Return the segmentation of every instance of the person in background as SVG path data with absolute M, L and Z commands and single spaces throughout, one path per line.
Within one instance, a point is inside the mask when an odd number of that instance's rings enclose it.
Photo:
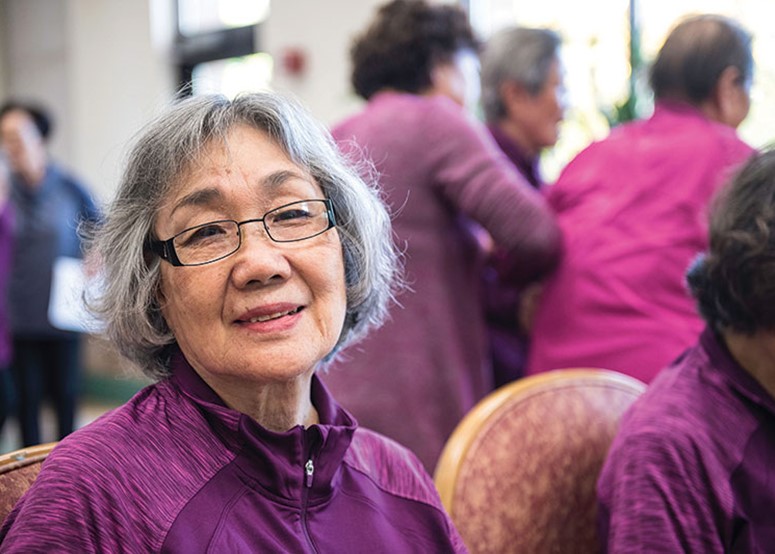
M 539 166 L 541 151 L 556 144 L 566 108 L 565 88 L 560 55 L 561 40 L 558 34 L 549 29 L 520 27 L 509 27 L 499 31 L 488 40 L 481 55 L 481 102 L 489 131 L 501 149 L 530 184 L 540 190 L 544 183 Z M 484 272 L 484 292 L 487 299 L 487 313 L 492 347 L 495 384 L 499 386 L 523 376 L 528 342 L 530 316 L 540 285 L 534 285 L 524 292 L 500 284 L 495 269 L 488 266 Z
M 547 194 L 564 232 L 566 255 L 557 272 L 546 281 L 536 312 L 527 367 L 528 374 L 566 367 L 599 367 L 619 371 L 649 383 L 658 371 L 691 345 L 702 326 L 682 277 L 693 256 L 707 246 L 707 205 L 719 187 L 754 151 L 737 136 L 736 129 L 748 114 L 753 73 L 752 36 L 735 21 L 712 13 L 685 18 L 672 29 L 651 68 L 650 78 L 655 98 L 655 111 L 649 119 L 636 121 L 614 128 L 608 137 L 587 147 L 568 164 Z
M 734 552 L 770 552 L 775 542 L 775 527 L 772 522 L 775 503 L 775 365 L 775 151 L 770 150 L 752 159 L 716 201 L 710 226 L 710 247 L 692 266 L 686 278 L 707 326 L 694 346 L 658 375 L 647 391 L 625 415 L 604 466 L 598 483 L 599 515 L 603 543 L 610 552 L 694 552 L 706 554 Z
M 10 170 L 7 159 L 0 152 L 0 433 L 7 418 L 13 411 L 15 396 L 13 382 L 9 367 L 12 351 L 7 309 L 7 288 L 11 270 L 13 241 L 13 210 L 9 200 L 10 192 Z
M 518 27 L 508 27 L 494 34 L 486 43 L 481 56 L 481 101 L 488 129 L 499 146 L 531 185 L 538 189 L 544 185 L 539 166 L 541 151 L 555 145 L 558 139 L 560 125 L 564 118 L 566 107 L 564 79 L 560 55 L 561 39 L 557 33 L 549 29 Z
M 0 143 L 8 158 L 11 168 L 11 202 L 15 211 L 14 248 L 8 306 L 13 343 L 12 367 L 18 398 L 18 410 L 22 439 L 25 446 L 41 443 L 39 419 L 40 405 L 46 391 L 51 397 L 56 410 L 59 439 L 73 431 L 80 377 L 80 339 L 78 333 L 53 327 L 49 320 L 49 300 L 55 263 L 59 257 L 82 258 L 81 243 L 77 230 L 80 223 L 98 220 L 99 215 L 94 202 L 81 182 L 49 159 L 46 146 L 51 130 L 51 118 L 42 108 L 25 102 L 10 101 L 0 106 Z
M 467 552 L 440 502 L 431 479 L 415 456 L 394 442 L 361 427 L 330 395 L 316 373 L 341 349 L 383 321 L 399 272 L 388 213 L 373 182 L 364 182 L 342 158 L 329 134 L 297 104 L 274 93 L 253 93 L 230 100 L 218 95 L 197 96 L 176 104 L 147 127 L 132 150 L 117 194 L 101 226 L 94 231 L 95 259 L 102 265 L 104 293 L 91 301 L 117 349 L 156 380 L 124 405 L 66 437 L 50 454 L 34 484 L 9 515 L 0 531 L 3 552 L 462 552 Z
M 335 363 L 323 378 L 342 402 L 364 424 L 411 448 L 431 472 L 447 438 L 464 414 L 493 387 L 480 277 L 487 253 L 478 240 L 482 227 L 502 253 L 499 266 L 504 281 L 516 285 L 538 279 L 554 268 L 560 253 L 560 235 L 553 217 L 543 198 L 518 174 L 488 134 L 463 108 L 471 102 L 467 91 L 478 90 L 478 42 L 463 11 L 455 6 L 416 1 L 396 0 L 383 5 L 368 28 L 355 41 L 351 51 L 353 65 L 352 82 L 356 92 L 368 101 L 364 109 L 333 127 L 333 133 L 343 150 L 353 157 L 365 156 L 374 162 L 382 186 L 394 213 L 393 228 L 402 251 L 410 291 L 403 293 L 387 324 Z

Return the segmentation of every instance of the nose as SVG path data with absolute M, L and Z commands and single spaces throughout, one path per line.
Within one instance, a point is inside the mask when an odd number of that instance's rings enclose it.
M 260 220 L 254 220 L 240 226 L 241 240 L 241 245 L 238 251 L 231 257 L 234 261 L 232 271 L 232 279 L 235 285 L 239 288 L 247 287 L 256 284 L 266 285 L 283 282 L 289 278 L 292 272 L 291 264 L 288 257 L 289 253 L 282 245 L 271 240 Z

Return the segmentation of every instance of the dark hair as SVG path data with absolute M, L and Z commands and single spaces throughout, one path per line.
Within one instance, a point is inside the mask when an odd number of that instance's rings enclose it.
M 473 31 L 464 11 L 453 5 L 430 5 L 424 1 L 394 0 L 380 8 L 375 19 L 365 32 L 356 39 L 351 49 L 351 58 L 353 65 L 351 80 L 356 93 L 366 100 L 385 87 L 412 93 L 420 92 L 431 86 L 431 73 L 434 66 L 451 61 L 457 51 L 468 48 L 478 52 L 480 44 Z
M 48 111 L 42 106 L 27 102 L 12 100 L 7 100 L 0 108 L 0 120 L 9 112 L 14 111 L 22 111 L 28 114 L 32 119 L 42 139 L 46 142 L 53 128 L 53 121 Z
M 729 67 L 738 68 L 742 81 L 751 80 L 753 71 L 752 36 L 734 20 L 718 15 L 706 14 L 691 17 L 680 22 L 669 34 L 656 59 L 651 68 L 650 77 L 651 86 L 657 99 L 666 98 L 697 104 L 711 97 L 722 72 Z
M 700 312 L 709 325 L 718 331 L 726 329 L 744 333 L 753 333 L 760 329 L 775 329 L 775 149 L 753 156 L 736 176 L 730 185 L 722 191 L 714 202 L 710 225 L 710 249 L 694 262 L 687 275 L 687 282 L 698 303 Z

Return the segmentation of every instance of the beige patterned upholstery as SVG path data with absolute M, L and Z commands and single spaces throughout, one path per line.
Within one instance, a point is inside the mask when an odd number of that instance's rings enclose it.
M 644 383 L 623 374 L 599 369 L 564 369 L 528 377 L 500 388 L 481 401 L 460 423 L 446 444 L 436 469 L 435 480 L 443 502 L 472 554 L 491 553 L 574 553 L 597 552 L 595 492 L 596 480 L 622 414 L 645 389 Z
M 30 486 L 38 475 L 42 463 L 57 443 L 54 442 L 21 449 L 7 454 L 0 455 L 0 522 L 4 521 L 17 501 Z

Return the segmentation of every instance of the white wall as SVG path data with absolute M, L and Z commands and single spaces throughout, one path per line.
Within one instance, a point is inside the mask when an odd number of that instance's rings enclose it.
M 69 158 L 71 150 L 69 138 L 71 126 L 68 107 L 69 102 L 67 80 L 68 53 L 66 47 L 66 33 L 64 24 L 65 4 L 63 0 L 3 0 L 2 51 L 4 62 L 4 95 L 34 101 L 45 105 L 52 113 L 54 124 L 51 146 L 53 152 L 64 158 Z
M 101 201 L 112 197 L 128 144 L 142 125 L 172 98 L 176 85 L 176 71 L 170 55 L 169 44 L 174 26 L 168 11 L 174 0 L 0 0 L 0 93 L 37 99 L 49 107 L 58 123 L 51 144 L 52 155 L 84 178 Z M 381 0 L 273 0 L 269 20 L 262 25 L 258 45 L 275 57 L 276 66 L 274 87 L 298 96 L 323 123 L 331 124 L 359 108 L 361 103 L 351 91 L 349 83 L 349 49 L 353 36 L 367 24 Z M 306 71 L 300 76 L 293 76 L 282 70 L 282 57 L 287 48 L 297 48 L 305 52 L 307 59 Z
M 149 1 L 131 0 L 68 0 L 67 18 L 69 61 L 69 107 L 73 131 L 69 138 L 72 143 L 71 158 L 73 164 L 103 198 L 110 197 L 117 183 L 121 164 L 129 142 L 139 128 L 169 100 L 175 88 L 175 72 L 164 44 L 153 45 Z
M 299 97 L 317 117 L 327 124 L 333 123 L 357 109 L 362 104 L 352 91 L 349 82 L 349 50 L 353 36 L 363 30 L 373 16 L 377 6 L 383 4 L 385 0 L 276 0 L 272 2 L 270 19 L 262 26 L 264 33 L 259 39 L 260 43 L 275 59 L 275 79 L 273 85 L 279 90 L 288 91 Z M 287 48 L 299 48 L 306 53 L 307 69 L 303 76 L 291 76 L 282 69 L 282 56 Z
M 116 186 L 119 163 L 128 140 L 160 103 L 168 98 L 173 87 L 172 70 L 165 53 L 151 48 L 149 2 L 134 0 L 3 0 L 1 46 L 3 65 L 2 92 L 4 96 L 33 99 L 42 103 L 51 111 L 55 122 L 50 148 L 53 157 L 82 177 L 100 200 L 109 198 Z

